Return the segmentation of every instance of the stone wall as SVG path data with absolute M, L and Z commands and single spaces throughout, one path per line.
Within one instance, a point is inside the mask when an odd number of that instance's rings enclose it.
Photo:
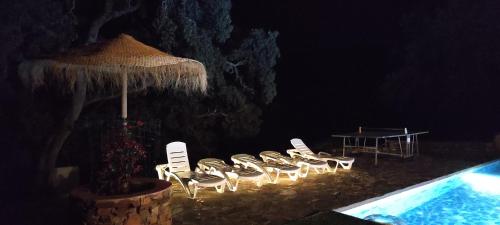
M 170 183 L 166 181 L 154 179 L 142 179 L 146 182 L 154 182 L 155 186 L 153 189 L 133 195 L 108 197 L 98 196 L 92 193 L 86 188 L 78 188 L 71 192 L 72 204 L 72 219 L 75 225 L 79 225 L 83 224 L 88 225 L 172 225 L 170 199 L 171 194 Z

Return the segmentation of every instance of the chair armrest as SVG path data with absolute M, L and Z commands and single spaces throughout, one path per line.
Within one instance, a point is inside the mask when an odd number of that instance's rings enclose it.
M 300 151 L 299 151 L 296 149 L 289 149 L 285 151 L 293 158 L 296 157 L 301 157 L 301 155 Z
M 158 166 L 157 164 L 155 168 L 158 174 L 159 179 L 160 179 L 164 180 L 165 178 L 165 173 L 168 172 L 169 168 L 170 165 L 168 164 L 159 164 Z
M 318 155 L 323 156 L 321 155 L 332 156 L 332 154 L 325 152 L 319 152 Z
M 194 172 L 198 174 L 204 174 L 207 172 L 198 167 L 196 167 Z
M 265 162 L 273 161 L 274 162 L 280 162 L 280 160 L 272 157 L 262 157 L 261 155 L 262 160 Z

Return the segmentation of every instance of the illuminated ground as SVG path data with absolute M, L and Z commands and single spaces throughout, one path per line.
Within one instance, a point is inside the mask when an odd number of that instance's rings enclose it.
M 368 155 L 359 156 L 351 171 L 340 170 L 335 174 L 312 175 L 293 183 L 284 176 L 279 184 L 268 184 L 258 188 L 250 183 L 243 183 L 237 192 L 228 192 L 219 194 L 210 189 L 199 191 L 199 199 L 195 200 L 187 199 L 185 194 L 181 190 L 179 184 L 174 184 L 172 207 L 174 218 L 174 225 L 201 224 L 283 224 L 293 220 L 307 216 L 319 211 L 340 207 L 424 181 L 474 165 L 475 163 L 465 161 L 436 159 L 422 155 L 414 160 L 401 161 L 394 158 L 382 158 L 376 168 L 373 164 L 373 158 Z
M 252 184 L 243 183 L 237 192 L 233 193 L 229 192 L 219 194 L 212 190 L 200 190 L 198 200 L 187 199 L 184 193 L 180 191 L 179 185 L 174 183 L 173 187 L 174 191 L 171 204 L 174 216 L 174 225 L 190 225 L 195 224 L 212 225 L 222 225 L 283 224 L 318 212 L 340 207 L 424 181 L 500 157 L 500 152 L 491 148 L 491 144 L 450 142 L 426 146 L 422 146 L 423 152 L 433 156 L 423 155 L 412 160 L 402 161 L 396 158 L 382 158 L 376 168 L 373 164 L 373 155 L 364 155 L 356 156 L 356 160 L 351 171 L 344 171 L 340 170 L 335 174 L 313 175 L 293 183 L 284 178 L 280 184 L 267 184 L 258 189 Z M 12 207 L 4 207 L 4 215 L 9 215 L 6 221 L 13 220 L 12 224 L 40 225 L 45 224 L 69 224 L 68 211 L 70 204 L 66 195 L 56 198 L 46 195 L 36 195 L 36 199 L 27 195 L 20 200 L 7 202 Z M 328 151 L 328 146 L 317 149 Z

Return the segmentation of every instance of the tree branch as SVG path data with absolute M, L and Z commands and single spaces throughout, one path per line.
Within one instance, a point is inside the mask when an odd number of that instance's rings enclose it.
M 235 63 L 228 61 L 225 62 L 226 65 L 225 70 L 226 72 L 234 74 L 239 75 L 238 65 L 239 66 L 244 65 L 245 63 L 244 59 L 243 61 L 238 61 L 240 62 Z
M 77 21 L 76 15 L 75 15 L 74 11 L 76 7 L 76 0 L 71 0 L 71 4 L 69 8 L 69 11 L 68 11 L 70 15 L 74 21 Z
M 96 43 L 100 29 L 108 22 L 113 19 L 135 11 L 140 7 L 142 1 L 137 0 L 135 4 L 131 4 L 133 0 L 127 0 L 127 4 L 124 8 L 120 10 L 114 11 L 113 8 L 115 1 L 113 0 L 106 0 L 104 8 L 103 13 L 96 18 L 92 23 L 89 29 L 89 33 L 88 34 L 86 44 Z
M 205 114 L 200 114 L 196 116 L 196 118 L 200 118 L 213 117 L 217 116 L 228 117 L 228 114 L 221 112 L 217 112 L 217 109 L 213 110 L 215 111 L 204 113 Z
M 141 2 L 139 1 L 135 2 L 137 3 L 133 5 L 131 4 L 131 0 L 129 0 L 128 3 L 127 7 L 123 9 L 118 11 L 114 11 L 111 15 L 111 16 L 108 21 L 110 20 L 121 16 L 135 11 L 138 10 L 141 4 Z
M 244 60 L 236 63 L 235 63 L 228 61 L 225 62 L 225 66 L 224 70 L 229 73 L 234 74 L 241 87 L 252 94 L 254 94 L 255 93 L 253 89 L 247 86 L 244 82 L 242 78 L 239 74 L 239 70 L 238 67 L 245 64 L 245 60 Z

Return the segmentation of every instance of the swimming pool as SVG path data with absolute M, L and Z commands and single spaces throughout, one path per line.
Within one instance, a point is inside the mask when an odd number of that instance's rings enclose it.
M 337 209 L 335 211 L 363 219 L 368 219 L 379 222 L 388 222 L 394 224 L 419 225 L 448 224 L 463 224 L 500 225 L 500 159 L 492 162 L 486 163 L 426 182 L 387 194 L 383 196 L 371 199 L 345 207 Z

